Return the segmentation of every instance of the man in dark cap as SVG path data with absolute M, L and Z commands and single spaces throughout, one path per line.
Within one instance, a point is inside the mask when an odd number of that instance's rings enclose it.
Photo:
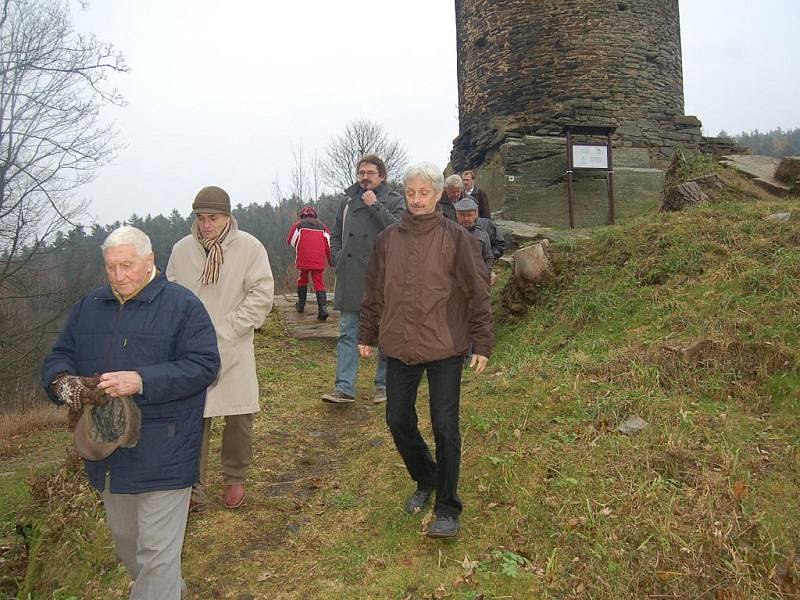
M 271 310 L 273 301 L 273 278 L 267 252 L 262 243 L 253 236 L 239 229 L 237 221 L 231 212 L 229 195 L 218 186 L 208 186 L 199 191 L 192 206 L 195 217 L 191 234 L 178 241 L 174 247 L 166 271 L 168 279 L 184 286 L 197 294 L 211 316 L 217 335 L 222 363 L 219 376 L 209 388 L 204 417 L 203 445 L 201 453 L 199 479 L 192 493 L 192 510 L 201 510 L 207 505 L 206 478 L 211 421 L 212 417 L 223 416 L 225 421 L 222 437 L 221 459 L 223 475 L 223 503 L 226 508 L 235 509 L 243 504 L 246 496 L 245 481 L 252 458 L 252 433 L 256 416 L 260 409 L 254 346 L 254 330 L 261 327 Z
M 72 308 L 63 329 L 42 369 L 42 382 L 52 402 L 67 404 L 73 413 L 84 410 L 77 427 L 85 425 L 87 413 L 121 403 L 117 418 L 129 419 L 141 417 L 141 428 L 129 420 L 121 427 L 103 427 L 102 434 L 121 435 L 119 439 L 94 439 L 82 429 L 74 435 L 91 485 L 100 490 L 118 555 L 134 581 L 129 597 L 134 600 L 179 600 L 186 589 L 181 576 L 181 555 L 192 484 L 196 483 L 206 389 L 218 373 L 220 361 L 213 325 L 203 304 L 188 289 L 170 282 L 155 268 L 150 240 L 142 231 L 126 225 L 113 231 L 101 246 L 109 284 L 90 292 Z
M 481 245 L 481 255 L 488 272 L 491 274 L 494 262 L 494 256 L 492 250 L 491 241 L 487 232 L 482 229 L 478 223 L 478 204 L 470 197 L 465 197 L 454 204 L 457 222 L 469 231 L 471 237 L 478 241 Z

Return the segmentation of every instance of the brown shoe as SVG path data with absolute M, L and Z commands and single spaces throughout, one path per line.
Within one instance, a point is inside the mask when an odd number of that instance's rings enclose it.
M 235 484 L 233 485 L 225 486 L 224 497 L 224 504 L 227 509 L 235 509 L 241 507 L 245 500 L 246 494 L 244 484 Z
M 194 499 L 190 499 L 189 508 L 189 513 L 196 512 L 201 512 L 207 508 L 207 502 L 201 502 Z

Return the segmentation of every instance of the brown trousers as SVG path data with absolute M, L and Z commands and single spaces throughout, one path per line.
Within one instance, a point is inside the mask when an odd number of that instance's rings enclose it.
M 257 413 L 224 416 L 225 422 L 222 437 L 221 459 L 223 475 L 223 485 L 231 485 L 244 483 L 252 457 L 252 432 Z M 199 482 L 193 486 L 192 499 L 201 503 L 207 502 L 208 498 L 205 492 L 207 480 L 207 471 L 209 451 L 209 442 L 212 418 L 204 418 L 204 425 L 199 470 Z

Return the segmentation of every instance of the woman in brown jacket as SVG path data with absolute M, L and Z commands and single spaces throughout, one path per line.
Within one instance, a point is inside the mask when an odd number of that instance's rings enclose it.
M 456 536 L 462 505 L 457 493 L 461 446 L 459 427 L 460 384 L 465 355 L 471 343 L 473 351 L 471 365 L 479 375 L 485 368 L 493 344 L 488 272 L 481 258 L 480 245 L 465 229 L 435 210 L 445 184 L 441 172 L 432 163 L 421 163 L 408 168 L 404 181 L 408 209 L 400 223 L 389 226 L 377 237 L 367 270 L 359 331 L 359 351 L 362 357 L 369 357 L 376 342 L 387 357 L 387 421 L 396 445 L 417 488 L 406 502 L 406 512 L 421 512 L 436 489 L 435 520 L 426 532 L 428 537 L 447 538 Z M 427 373 L 430 392 L 430 411 L 436 447 L 435 462 L 419 431 L 415 406 L 417 391 L 423 373 Z

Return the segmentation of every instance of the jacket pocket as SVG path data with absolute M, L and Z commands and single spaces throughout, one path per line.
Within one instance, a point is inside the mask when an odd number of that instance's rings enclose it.
M 181 451 L 186 441 L 181 436 L 184 432 L 180 431 L 178 420 L 142 420 L 140 438 L 137 446 L 132 449 L 136 455 L 131 462 L 135 481 L 144 484 L 151 484 L 156 482 L 167 483 L 173 479 L 186 461 L 185 451 Z

